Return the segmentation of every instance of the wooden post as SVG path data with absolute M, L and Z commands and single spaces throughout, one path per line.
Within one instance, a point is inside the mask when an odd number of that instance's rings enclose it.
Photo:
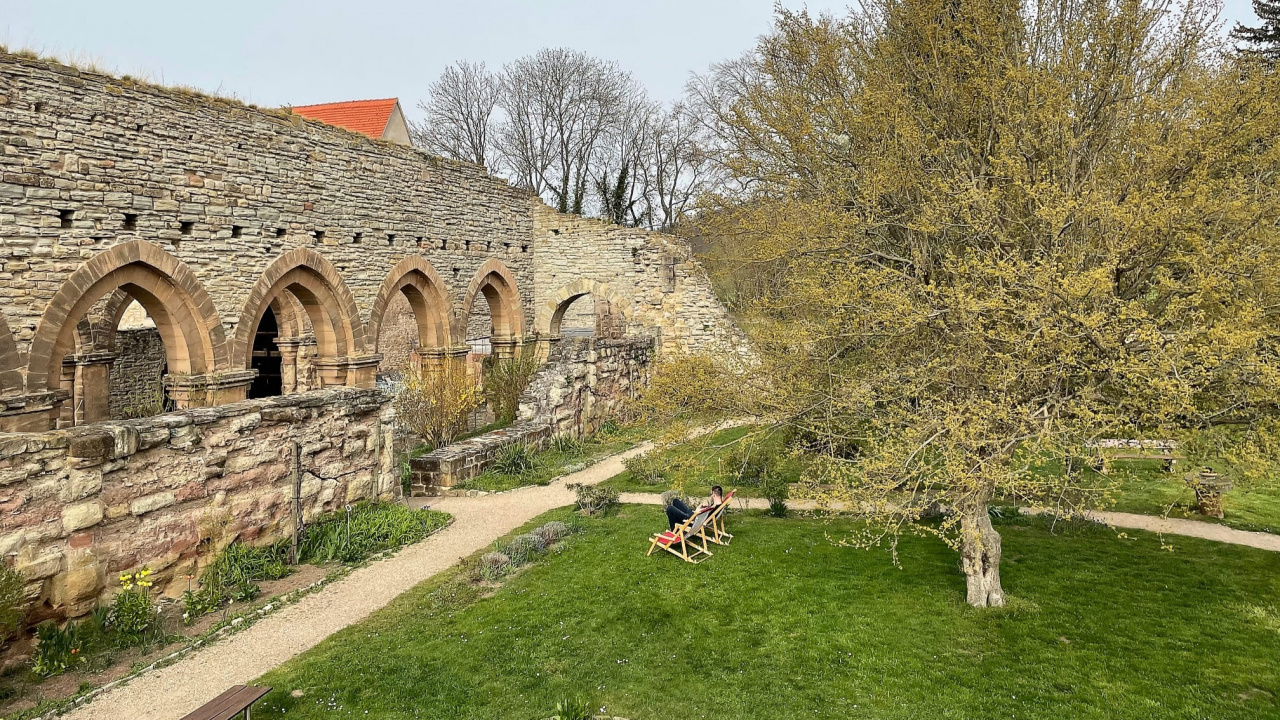
M 300 443 L 293 440 L 291 450 L 291 476 L 293 489 L 292 508 L 294 522 L 289 559 L 291 565 L 298 565 L 298 544 L 302 529 L 303 519 L 300 494 L 301 490 L 302 475 L 300 465 Z

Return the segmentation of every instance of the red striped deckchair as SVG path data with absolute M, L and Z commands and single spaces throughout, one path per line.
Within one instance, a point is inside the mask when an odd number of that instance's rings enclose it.
M 696 563 L 712 555 L 706 545 L 706 538 L 700 533 L 714 509 L 708 508 L 693 515 L 683 523 L 671 530 L 654 534 L 651 539 L 651 546 L 646 556 L 651 555 L 656 549 L 661 548 L 690 563 Z M 699 539 L 703 540 L 700 546 L 694 541 Z

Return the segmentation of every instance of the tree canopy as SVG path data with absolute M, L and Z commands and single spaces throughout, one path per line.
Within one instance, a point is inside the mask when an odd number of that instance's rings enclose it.
M 1087 506 L 1103 491 L 1083 471 L 1101 437 L 1173 438 L 1242 474 L 1260 471 L 1273 457 L 1280 384 L 1280 212 L 1275 181 L 1280 162 L 1277 78 L 1258 63 L 1230 55 L 1216 37 L 1214 4 L 1199 0 L 1180 5 L 1150 0 L 1020 3 L 1013 0 L 873 0 L 843 19 L 779 11 L 775 30 L 744 58 L 717 66 L 693 87 L 716 144 L 716 158 L 733 182 L 704 200 L 699 231 L 716 240 L 725 274 L 752 279 L 734 304 L 755 336 L 759 360 L 752 368 L 709 373 L 705 359 L 674 364 L 666 373 L 694 370 L 706 391 L 658 377 L 652 403 L 662 405 L 663 386 L 677 399 L 669 411 L 750 409 L 791 426 L 823 454 L 812 476 L 823 497 L 870 516 L 871 530 L 849 542 L 871 544 L 911 527 L 938 534 L 960 551 L 971 605 L 1002 605 L 999 540 L 987 510 L 996 499 L 1043 505 L 1067 514 Z M 942 508 L 941 523 L 917 522 Z

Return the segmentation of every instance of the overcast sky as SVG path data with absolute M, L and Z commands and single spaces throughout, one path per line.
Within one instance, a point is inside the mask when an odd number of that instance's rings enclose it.
M 678 98 L 691 73 L 704 71 L 711 62 L 739 55 L 770 27 L 773 0 L 323 0 L 0 0 L 0 45 L 92 61 L 111 71 L 235 96 L 265 106 L 298 105 L 349 99 L 399 97 L 407 114 L 418 117 L 416 105 L 444 67 L 459 58 L 486 62 L 492 69 L 544 47 L 568 47 L 614 61 L 635 74 L 657 100 Z M 1226 0 L 1224 19 L 1256 22 L 1249 0 Z M 842 13 L 848 2 L 787 0 L 787 7 Z

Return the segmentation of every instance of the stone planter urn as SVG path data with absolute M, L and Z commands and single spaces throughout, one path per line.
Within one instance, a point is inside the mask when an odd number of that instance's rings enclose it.
M 1197 472 L 1188 473 L 1185 477 L 1185 483 L 1195 491 L 1197 511 L 1202 515 L 1219 518 L 1225 517 L 1222 506 L 1222 495 L 1230 490 L 1232 486 L 1230 479 L 1215 472 L 1206 466 Z

